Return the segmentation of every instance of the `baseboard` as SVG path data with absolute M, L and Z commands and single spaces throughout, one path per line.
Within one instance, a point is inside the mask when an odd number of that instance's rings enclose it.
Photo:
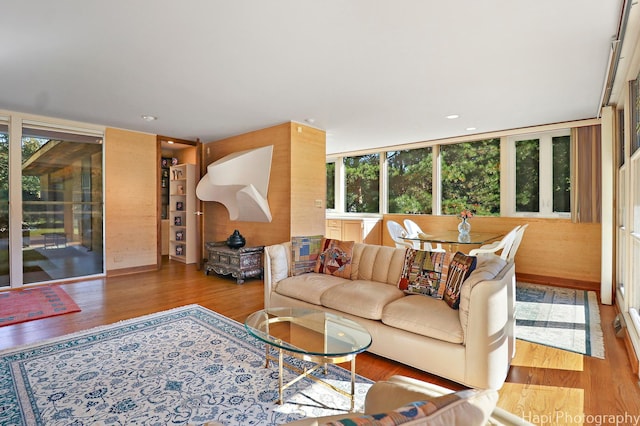
M 154 271 L 158 270 L 157 265 L 153 264 L 151 265 L 147 265 L 136 267 L 125 268 L 108 270 L 106 275 L 108 277 L 112 277 L 126 275 L 139 273 L 144 272 Z
M 535 284 L 549 285 L 568 288 L 583 290 L 600 292 L 600 282 L 594 282 L 571 279 L 530 274 L 516 273 L 516 279 L 519 281 Z

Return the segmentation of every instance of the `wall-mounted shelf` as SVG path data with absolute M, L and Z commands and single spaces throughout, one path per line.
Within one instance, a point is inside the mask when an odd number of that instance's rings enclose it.
M 172 166 L 169 173 L 169 218 L 170 222 L 169 233 L 169 255 L 170 259 L 176 260 L 186 263 L 194 263 L 197 261 L 196 256 L 196 221 L 195 210 L 196 206 L 195 191 L 195 166 L 191 163 Z

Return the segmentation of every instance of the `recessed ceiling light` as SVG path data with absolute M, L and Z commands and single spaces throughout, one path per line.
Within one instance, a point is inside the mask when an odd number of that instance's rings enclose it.
M 464 130 L 468 131 L 473 131 L 477 129 L 476 127 L 469 127 Z
M 307 122 L 309 124 L 313 124 L 315 123 L 315 119 L 313 118 L 308 118 L 304 120 L 306 121 L 304 122 Z
M 157 117 L 152 115 L 141 115 L 142 119 L 149 122 L 157 120 Z
M 449 119 L 455 119 L 459 118 L 459 115 L 457 114 L 450 114 L 452 115 L 447 115 L 446 118 Z
M 168 140 L 167 143 L 170 144 L 174 144 L 174 141 L 170 140 Z

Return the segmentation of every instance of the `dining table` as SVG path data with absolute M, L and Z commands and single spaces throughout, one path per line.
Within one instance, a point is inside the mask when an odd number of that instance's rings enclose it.
M 458 251 L 461 245 L 484 245 L 495 241 L 503 237 L 504 233 L 494 232 L 472 232 L 464 234 L 456 230 L 446 230 L 430 233 L 421 232 L 416 235 L 411 235 L 404 237 L 405 241 L 413 242 L 417 241 L 421 243 L 421 247 L 424 243 L 435 244 L 439 244 L 443 246 L 448 246 L 448 251 L 454 252 Z

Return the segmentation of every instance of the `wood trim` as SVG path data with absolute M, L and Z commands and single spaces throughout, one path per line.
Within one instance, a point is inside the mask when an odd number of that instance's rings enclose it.
M 522 273 L 516 273 L 516 279 L 519 281 L 535 284 L 549 285 L 568 288 L 591 291 L 595 291 L 599 294 L 599 291 L 594 289 L 599 288 L 599 283 L 595 282 L 578 280 L 532 274 Z
M 155 271 L 159 269 L 156 264 L 150 264 L 152 265 L 147 265 L 127 268 L 115 269 L 108 270 L 106 276 L 109 277 L 113 277 L 134 274 L 138 274 L 136 273 Z

